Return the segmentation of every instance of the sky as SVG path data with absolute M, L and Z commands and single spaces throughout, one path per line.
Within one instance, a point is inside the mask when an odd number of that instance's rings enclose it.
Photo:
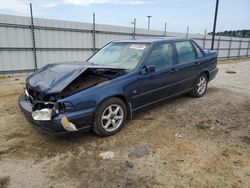
M 135 17 L 137 20 L 137 27 L 142 28 L 147 28 L 147 17 L 148 15 L 152 16 L 151 21 L 151 29 L 160 30 L 164 30 L 164 25 L 167 21 L 167 31 L 178 32 L 186 32 L 186 27 L 189 26 L 189 33 L 204 33 L 204 30 L 212 31 L 214 15 L 214 12 L 216 0 L 0 0 L 0 14 L 7 14 L 25 16 L 29 16 L 29 3 L 32 3 L 33 7 L 33 13 L 34 17 L 64 20 L 86 22 L 92 22 L 92 15 L 94 11 L 96 15 L 96 23 L 104 24 L 125 26 L 132 27 L 131 22 Z M 250 0 L 220 0 L 219 5 L 217 27 L 217 31 L 230 30 L 250 29 Z

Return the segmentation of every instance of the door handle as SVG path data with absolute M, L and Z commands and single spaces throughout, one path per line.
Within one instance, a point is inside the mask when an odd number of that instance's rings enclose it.
M 173 73 L 178 71 L 178 69 L 174 68 L 170 70 L 170 73 Z

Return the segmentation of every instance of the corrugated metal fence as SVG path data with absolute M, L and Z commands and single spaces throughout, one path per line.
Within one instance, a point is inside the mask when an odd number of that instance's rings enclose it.
M 110 41 L 146 37 L 156 37 L 171 36 L 186 37 L 187 33 L 177 33 L 161 31 L 140 29 L 136 28 L 134 33 L 134 28 L 130 27 L 126 27 L 106 25 L 91 23 L 85 23 L 34 18 L 33 21 L 33 26 L 31 18 L 25 17 L 6 15 L 0 15 L 0 74 L 9 73 L 30 72 L 49 63 L 64 61 L 80 61 L 85 60 L 100 48 Z M 245 57 L 250 55 L 250 44 L 249 39 L 242 38 L 216 37 L 215 44 L 215 50 L 217 50 L 219 58 Z M 206 49 L 209 49 L 211 45 L 211 36 L 207 35 L 199 35 L 189 34 L 188 37 L 193 38 L 196 42 Z

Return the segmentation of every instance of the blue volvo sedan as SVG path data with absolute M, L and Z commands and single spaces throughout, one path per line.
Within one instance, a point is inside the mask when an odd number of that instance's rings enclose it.
M 25 92 L 19 96 L 19 105 L 21 110 L 29 121 L 46 132 L 55 135 L 73 132 L 88 131 L 92 130 L 97 134 L 101 136 L 109 136 L 118 132 L 124 125 L 127 119 L 132 118 L 133 112 L 149 105 L 187 93 L 194 97 L 201 97 L 205 94 L 208 82 L 213 79 L 218 71 L 217 64 L 217 55 L 215 51 L 204 51 L 197 43 L 190 39 L 184 38 L 158 38 L 154 39 L 130 40 L 110 42 L 85 62 L 71 62 L 51 64 L 45 66 L 27 78 Z

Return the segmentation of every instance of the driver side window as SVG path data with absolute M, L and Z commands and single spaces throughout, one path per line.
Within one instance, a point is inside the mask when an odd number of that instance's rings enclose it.
M 173 64 L 173 53 L 172 44 L 170 43 L 165 43 L 167 44 L 162 44 L 155 46 L 148 59 L 146 63 L 146 65 L 154 65 L 156 66 L 156 70 L 160 70 L 168 68 Z

